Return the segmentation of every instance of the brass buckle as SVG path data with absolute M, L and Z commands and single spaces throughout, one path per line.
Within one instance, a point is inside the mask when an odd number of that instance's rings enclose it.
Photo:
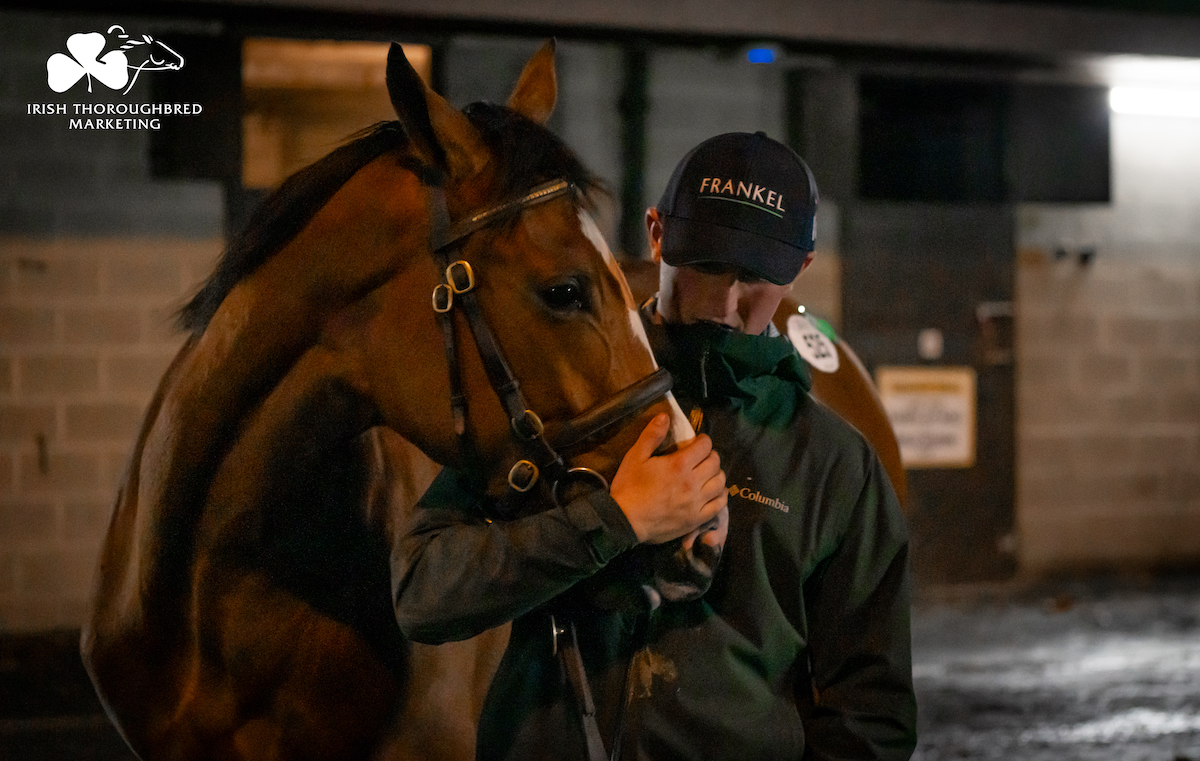
M 452 309 L 454 292 L 450 286 L 444 283 L 441 283 L 434 287 L 431 298 L 433 310 L 438 313 L 444 313 L 448 312 Z
M 459 260 L 450 264 L 445 271 L 445 276 L 451 290 L 456 294 L 462 294 L 471 291 L 475 286 L 473 270 L 470 264 L 464 260 Z
M 516 492 L 523 493 L 528 492 L 537 483 L 539 476 L 539 468 L 529 460 L 521 460 L 512 466 L 508 475 L 509 486 Z
M 544 426 L 543 422 L 537 414 L 531 410 L 526 409 L 521 417 L 512 419 L 511 423 L 512 429 L 519 438 L 526 441 L 532 441 L 542 436 L 544 432 Z

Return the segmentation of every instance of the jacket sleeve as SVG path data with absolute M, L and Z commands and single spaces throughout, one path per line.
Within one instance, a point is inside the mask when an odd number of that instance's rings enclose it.
M 916 745 L 916 701 L 912 683 L 910 606 L 911 602 L 907 530 L 894 492 L 876 457 L 871 454 L 865 483 L 838 544 L 804 585 L 808 620 L 811 682 L 795 686 L 806 734 L 805 759 L 909 759 Z
M 453 470 L 445 469 L 418 503 L 409 521 L 393 543 L 391 558 L 393 600 L 397 622 L 404 634 L 415 641 L 433 644 L 468 638 L 516 618 L 553 599 L 579 581 L 593 575 L 616 556 L 637 544 L 637 537 L 620 508 L 605 491 L 597 491 L 568 504 L 509 521 L 489 520 L 480 499 Z

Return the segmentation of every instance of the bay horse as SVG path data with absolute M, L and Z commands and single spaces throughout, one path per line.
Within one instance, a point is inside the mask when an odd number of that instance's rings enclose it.
M 691 432 L 648 348 L 628 286 L 586 210 L 591 177 L 564 144 L 544 127 L 556 97 L 552 41 L 528 61 L 505 107 L 477 103 L 459 112 L 425 85 L 393 44 L 386 80 L 398 121 L 378 125 L 283 183 L 228 248 L 210 278 L 179 315 L 187 339 L 160 381 L 139 431 L 102 550 L 92 611 L 81 636 L 81 653 L 106 710 L 131 748 L 143 759 L 470 759 L 474 753 L 474 724 L 505 632 L 437 649 L 407 643 L 394 621 L 388 556 L 400 519 L 443 464 L 476 474 L 490 494 L 526 492 L 548 499 L 577 472 L 584 481 L 608 478 L 650 418 L 669 411 L 677 443 Z

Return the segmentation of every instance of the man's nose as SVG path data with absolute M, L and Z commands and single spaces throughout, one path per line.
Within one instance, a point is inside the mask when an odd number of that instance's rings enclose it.
M 727 273 L 707 273 L 694 293 L 693 300 L 695 310 L 693 314 L 699 319 L 732 327 L 738 327 L 739 283 L 734 272 Z
M 739 327 L 739 321 L 741 294 L 740 283 L 733 274 L 723 277 L 723 284 L 719 290 L 719 302 L 723 324 L 733 327 Z

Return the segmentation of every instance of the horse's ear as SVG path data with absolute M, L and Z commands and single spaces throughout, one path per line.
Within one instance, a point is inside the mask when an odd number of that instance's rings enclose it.
M 520 113 L 536 123 L 543 125 L 547 122 L 554 108 L 557 95 L 557 86 L 554 60 L 556 41 L 551 37 L 527 63 L 507 103 L 508 107 Z
M 386 74 L 389 96 L 399 119 L 416 149 L 426 161 L 443 169 L 452 177 L 461 179 L 474 175 L 486 163 L 488 152 L 478 132 L 464 115 L 426 85 L 407 60 L 401 45 L 392 42 L 388 55 Z

